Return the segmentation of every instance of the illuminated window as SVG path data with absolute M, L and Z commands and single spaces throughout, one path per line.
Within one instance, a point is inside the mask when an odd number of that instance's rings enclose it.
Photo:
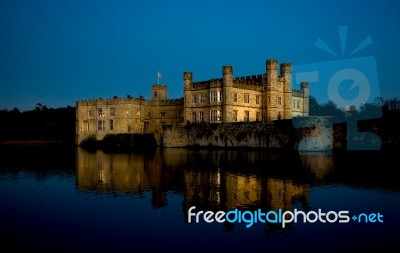
M 217 101 L 220 102 L 222 101 L 222 93 L 223 92 L 219 91 L 217 93 Z
M 222 114 L 221 110 L 211 110 L 210 113 L 210 121 L 213 122 L 217 122 L 222 120 Z
M 101 108 L 98 108 L 97 110 L 99 118 L 100 117 L 104 116 L 103 109 Z
M 211 91 L 210 94 L 210 102 L 221 102 L 222 100 L 222 92 L 220 91 Z
M 165 118 L 166 116 L 166 112 L 160 112 L 160 116 L 161 118 Z

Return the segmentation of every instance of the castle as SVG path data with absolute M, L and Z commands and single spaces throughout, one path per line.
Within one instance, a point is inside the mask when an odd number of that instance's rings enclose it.
M 167 85 L 156 84 L 152 85 L 152 100 L 147 100 L 142 97 L 136 98 L 129 96 L 125 98 L 114 97 L 110 99 L 81 100 L 76 102 L 76 144 L 80 144 L 85 139 L 92 136 L 99 140 L 108 134 L 133 133 L 152 133 L 161 137 L 164 125 L 200 123 L 222 123 L 264 121 L 269 121 L 283 119 L 290 119 L 296 116 L 308 116 L 309 100 L 309 85 L 307 81 L 300 84 L 301 90 L 292 89 L 292 67 L 290 63 L 280 63 L 280 73 L 278 73 L 278 62 L 274 58 L 266 61 L 266 74 L 234 78 L 232 66 L 222 66 L 222 78 L 212 79 L 207 81 L 193 82 L 192 72 L 183 72 L 184 97 L 176 99 L 167 99 Z

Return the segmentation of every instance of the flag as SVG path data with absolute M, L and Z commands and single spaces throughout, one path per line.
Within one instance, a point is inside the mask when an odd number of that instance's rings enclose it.
M 162 78 L 162 74 L 158 71 L 157 73 L 157 77 L 160 78 Z

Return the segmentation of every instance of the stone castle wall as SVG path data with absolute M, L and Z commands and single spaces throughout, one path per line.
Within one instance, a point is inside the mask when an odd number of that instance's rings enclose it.
M 167 99 L 167 86 L 162 84 L 152 84 L 152 98 L 149 100 L 142 97 L 136 98 L 131 97 L 123 98 L 114 97 L 110 99 L 81 100 L 76 103 L 76 143 L 79 144 L 84 140 L 91 137 L 101 141 L 107 134 L 138 133 L 154 133 L 157 140 L 161 141 L 164 127 L 167 126 L 196 123 L 218 123 L 270 121 L 308 115 L 308 98 L 309 90 L 308 83 L 301 83 L 301 90 L 292 90 L 291 64 L 282 63 L 279 70 L 277 60 L 266 61 L 266 74 L 241 77 L 233 77 L 233 66 L 222 66 L 222 77 L 199 82 L 193 82 L 192 72 L 184 72 L 183 78 L 184 90 L 184 97 L 179 99 Z
M 214 124 L 202 124 L 183 126 L 172 126 L 166 127 L 164 131 L 162 144 L 164 148 L 173 147 L 192 147 L 215 148 L 252 148 L 279 149 L 283 148 L 307 151 L 317 151 L 332 150 L 332 146 L 333 136 L 330 118 L 320 117 L 301 117 L 304 119 L 299 121 L 299 126 L 295 128 L 292 120 L 284 120 L 268 122 L 261 122 Z

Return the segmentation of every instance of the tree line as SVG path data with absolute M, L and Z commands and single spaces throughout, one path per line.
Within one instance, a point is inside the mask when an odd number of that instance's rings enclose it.
M 336 122 L 340 122 L 347 121 L 348 117 L 352 117 L 357 120 L 371 119 L 375 118 L 379 118 L 383 117 L 387 119 L 392 118 L 396 116 L 400 116 L 400 99 L 395 97 L 393 98 L 386 98 L 379 97 L 375 98 L 373 102 L 364 104 L 357 108 L 354 106 L 350 106 L 347 108 L 339 108 L 333 101 L 329 101 L 325 103 L 320 104 L 314 96 L 310 96 L 309 101 L 309 115 L 316 116 L 332 116 Z
M 49 108 L 45 105 L 38 103 L 34 109 L 21 112 L 17 107 L 11 110 L 0 110 L 0 115 L 2 124 L 0 124 L 0 141 L 17 140 L 39 140 L 56 141 L 68 144 L 74 143 L 75 135 L 75 107 L 70 106 L 59 108 Z

